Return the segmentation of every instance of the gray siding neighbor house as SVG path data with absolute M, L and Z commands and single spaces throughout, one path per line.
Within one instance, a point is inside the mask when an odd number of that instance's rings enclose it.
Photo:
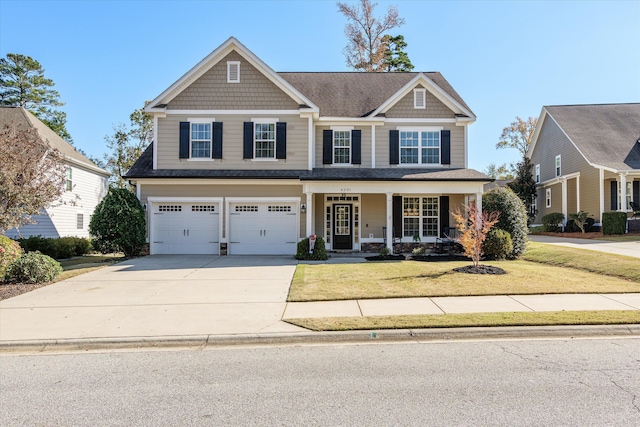
M 477 117 L 440 73 L 276 72 L 232 36 L 147 105 L 146 111 L 154 117 L 154 141 L 125 177 L 135 184 L 138 197 L 147 209 L 150 253 L 294 254 L 299 240 L 313 234 L 325 239 L 328 250 L 371 251 L 392 246 L 392 240 L 434 242 L 452 223 L 450 212 L 474 200 L 481 206 L 483 185 L 492 179 L 468 167 L 468 127 Z
M 568 215 L 582 210 L 590 213 L 598 224 L 604 211 L 622 211 L 632 215 L 632 202 L 640 205 L 640 103 L 621 104 L 547 106 L 543 107 L 528 153 L 533 165 L 533 174 L 538 186 L 536 205 L 537 210 L 536 223 L 540 224 L 542 216 L 548 213 L 559 212 L 565 214 L 565 222 Z

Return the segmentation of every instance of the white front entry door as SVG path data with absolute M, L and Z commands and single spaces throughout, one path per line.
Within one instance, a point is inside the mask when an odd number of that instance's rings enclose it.
M 230 225 L 229 236 L 229 254 L 234 255 L 246 254 L 257 255 L 291 255 L 296 254 L 299 219 L 296 209 L 296 204 L 289 202 L 263 202 L 257 203 L 249 202 L 243 203 L 230 203 L 229 221 Z
M 174 203 L 167 202 L 153 204 L 151 254 L 219 254 L 220 219 L 219 204 L 215 203 Z

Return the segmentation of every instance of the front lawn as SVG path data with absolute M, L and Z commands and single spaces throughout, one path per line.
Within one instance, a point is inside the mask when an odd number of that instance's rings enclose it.
M 525 259 L 514 261 L 493 261 L 484 263 L 500 267 L 507 271 L 506 275 L 475 275 L 452 272 L 453 268 L 470 264 L 467 262 L 421 262 L 411 261 L 341 264 L 298 265 L 290 290 L 288 301 L 316 301 L 381 298 L 529 294 L 570 293 L 611 293 L 640 292 L 640 271 L 638 259 L 602 253 L 535 243 L 531 243 Z

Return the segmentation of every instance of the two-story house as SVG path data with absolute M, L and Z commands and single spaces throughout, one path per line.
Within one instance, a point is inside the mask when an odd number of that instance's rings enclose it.
M 49 238 L 55 238 L 68 236 L 89 237 L 89 220 L 95 208 L 107 193 L 110 173 L 98 166 L 68 143 L 22 106 L 2 106 L 0 110 L 0 127 L 12 123 L 21 128 L 35 128 L 41 138 L 49 143 L 51 147 L 59 150 L 62 154 L 67 167 L 65 185 L 60 198 L 48 206 L 43 207 L 40 214 L 32 217 L 34 223 L 25 225 L 17 229 L 6 230 L 5 235 L 11 238 L 27 237 L 40 235 Z
M 451 212 L 474 199 L 480 206 L 484 183 L 491 181 L 486 175 L 467 168 L 468 126 L 476 120 L 472 111 L 440 73 L 276 72 L 234 38 L 229 39 L 153 100 L 145 110 L 154 117 L 154 141 L 126 176 L 136 185 L 138 197 L 147 208 L 150 249 L 152 254 L 206 253 L 251 254 L 295 254 L 297 241 L 313 233 L 325 239 L 329 250 L 376 250 L 391 246 L 394 237 L 405 242 L 434 242 L 452 222 Z
M 585 210 L 594 218 L 597 224 L 601 223 L 602 212 L 613 211 L 632 212 L 631 201 L 640 205 L 640 103 L 618 104 L 547 106 L 543 107 L 527 154 L 533 165 L 533 175 L 538 187 L 535 205 L 537 213 L 534 223 L 541 224 L 541 218 L 546 214 L 555 212 L 564 213 L 566 223 L 569 214 Z

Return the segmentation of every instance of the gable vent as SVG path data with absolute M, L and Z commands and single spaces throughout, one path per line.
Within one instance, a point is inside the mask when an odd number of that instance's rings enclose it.
M 414 108 L 417 109 L 425 109 L 426 107 L 426 89 L 414 89 Z
M 240 62 L 238 61 L 228 61 L 227 64 L 227 82 L 230 83 L 239 83 L 240 81 Z

